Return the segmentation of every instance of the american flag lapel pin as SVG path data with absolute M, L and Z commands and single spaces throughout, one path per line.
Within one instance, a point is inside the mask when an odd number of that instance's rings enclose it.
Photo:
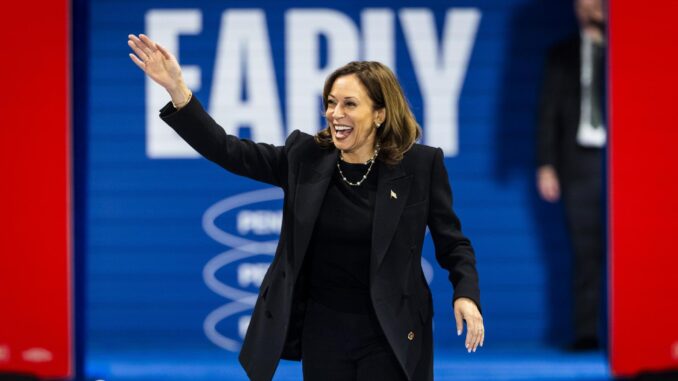
M 397 194 L 392 190 L 390 190 L 390 195 L 391 199 L 397 199 Z

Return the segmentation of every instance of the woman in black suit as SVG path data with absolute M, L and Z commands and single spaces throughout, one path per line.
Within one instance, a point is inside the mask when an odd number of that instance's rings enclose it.
M 393 72 L 378 62 L 352 62 L 330 74 L 324 86 L 323 98 L 328 126 L 313 137 L 295 130 L 279 148 L 227 135 L 205 111 L 184 83 L 177 59 L 147 37 L 130 35 L 131 58 L 146 74 L 169 92 L 172 100 L 160 111 L 160 117 L 202 155 L 231 172 L 283 188 L 284 192 L 283 220 L 278 249 L 263 281 L 239 358 L 249 377 L 254 380 L 271 380 L 280 358 L 301 360 L 305 380 L 433 380 L 432 297 L 419 262 L 427 225 L 432 233 L 438 263 L 449 272 L 454 289 L 453 303 L 458 336 L 467 323 L 466 347 L 470 353 L 483 344 L 484 333 L 474 252 L 468 239 L 460 232 L 460 224 L 451 207 L 452 197 L 441 150 L 414 143 L 421 134 Z

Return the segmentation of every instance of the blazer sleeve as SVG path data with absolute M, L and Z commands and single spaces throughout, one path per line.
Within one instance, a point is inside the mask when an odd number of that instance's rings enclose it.
M 560 67 L 558 55 L 556 50 L 552 49 L 549 53 L 544 67 L 544 71 L 539 103 L 539 107 L 537 133 L 537 162 L 538 166 L 557 164 L 558 142 L 558 113 L 559 105 L 562 101 L 561 97 L 563 93 L 561 83 L 563 75 Z
M 193 96 L 189 103 L 178 111 L 169 103 L 160 110 L 160 117 L 172 128 L 192 147 L 204 157 L 233 173 L 287 189 L 287 161 L 286 148 L 299 136 L 299 131 L 295 131 L 288 138 L 285 146 L 276 146 L 269 144 L 259 143 L 229 135 L 206 112 L 197 98 Z
M 475 255 L 469 239 L 462 234 L 460 221 L 452 209 L 452 194 L 448 176 L 443 161 L 443 152 L 439 147 L 435 153 L 431 178 L 429 217 L 427 222 L 434 243 L 436 259 L 440 266 L 449 272 L 449 277 L 454 289 L 454 300 L 461 297 L 467 297 L 474 301 L 481 310 L 479 283 Z

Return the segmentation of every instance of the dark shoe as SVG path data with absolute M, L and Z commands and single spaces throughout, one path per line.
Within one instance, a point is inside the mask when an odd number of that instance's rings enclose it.
M 574 341 L 567 349 L 572 352 L 576 352 L 595 351 L 600 349 L 599 343 L 597 339 L 592 337 L 588 337 L 584 338 L 581 338 Z

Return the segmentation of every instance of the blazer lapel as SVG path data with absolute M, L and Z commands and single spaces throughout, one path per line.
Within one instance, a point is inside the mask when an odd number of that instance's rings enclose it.
M 299 170 L 294 202 L 294 219 L 293 242 L 294 252 L 292 264 L 296 274 L 298 274 L 306 252 L 315 224 L 318 215 L 334 170 L 338 155 L 337 150 L 327 151 L 318 161 L 313 161 L 301 162 Z
M 397 227 L 406 202 L 409 194 L 412 179 L 412 175 L 407 175 L 402 169 L 400 165 L 390 166 L 378 161 L 379 166 L 377 190 L 373 220 L 370 276 L 373 276 L 383 260 Z

